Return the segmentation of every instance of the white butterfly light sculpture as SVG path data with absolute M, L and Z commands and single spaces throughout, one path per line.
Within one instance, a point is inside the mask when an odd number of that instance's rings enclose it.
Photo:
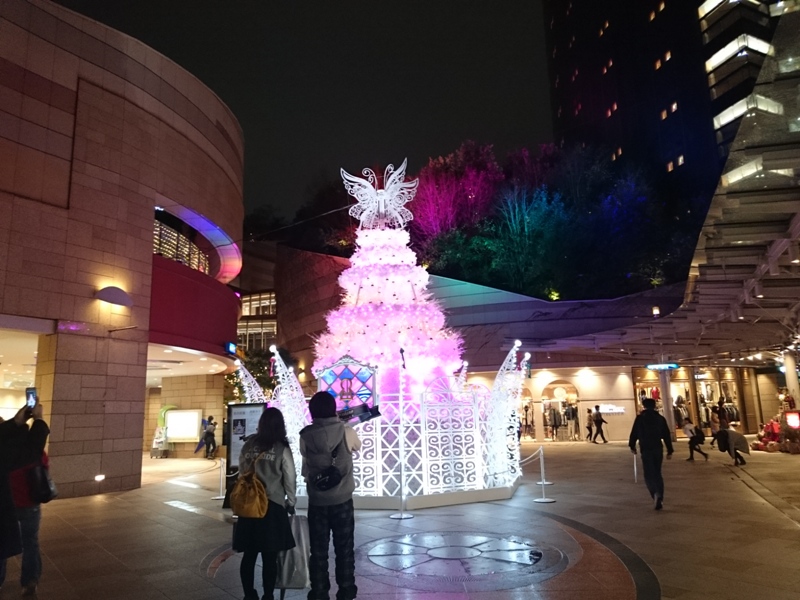
M 377 189 L 377 176 L 370 168 L 361 170 L 366 179 L 360 178 L 347 173 L 344 169 L 340 170 L 344 185 L 349 194 L 355 197 L 358 202 L 348 210 L 351 216 L 360 220 L 359 228 L 373 229 L 396 228 L 403 228 L 406 223 L 413 219 L 413 214 L 403 206 L 414 198 L 419 180 L 404 181 L 407 158 L 395 172 L 393 165 L 388 165 L 385 171 L 383 189 Z

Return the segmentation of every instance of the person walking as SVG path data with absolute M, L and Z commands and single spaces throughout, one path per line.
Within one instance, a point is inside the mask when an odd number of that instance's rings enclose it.
M 213 416 L 209 415 L 207 419 L 207 424 L 204 433 L 203 440 L 206 448 L 205 455 L 206 459 L 214 459 L 217 446 L 215 439 L 215 432 L 217 424 L 214 420 Z
M 664 483 L 661 471 L 663 459 L 663 447 L 666 446 L 668 460 L 672 458 L 673 448 L 670 431 L 666 421 L 656 410 L 656 401 L 651 398 L 644 398 L 642 403 L 644 410 L 635 418 L 629 438 L 629 446 L 632 453 L 637 454 L 636 445 L 638 441 L 645 481 L 648 491 L 653 499 L 655 511 L 663 509 L 664 491 Z
M 32 409 L 25 406 L 15 415 L 14 419 L 0 423 L 0 588 L 5 580 L 7 558 L 23 552 L 20 581 L 23 596 L 35 596 L 42 569 L 38 538 L 41 516 L 40 505 L 32 501 L 27 479 L 28 471 L 42 460 L 46 466 L 44 447 L 50 431 L 44 420 L 42 407 L 38 400 Z M 29 427 L 27 423 L 31 418 L 33 422 Z
M 263 600 L 272 600 L 277 574 L 277 552 L 294 548 L 296 544 L 292 533 L 288 515 L 295 513 L 296 495 L 296 475 L 294 459 L 288 442 L 284 418 L 279 408 L 270 407 L 263 412 L 259 420 L 257 432 L 245 441 L 239 459 L 239 473 L 246 473 L 254 468 L 256 476 L 264 486 L 267 494 L 268 506 L 266 515 L 261 518 L 239 518 L 235 527 L 232 546 L 235 551 L 244 553 L 240 566 L 240 577 L 244 593 L 244 600 L 258 600 L 259 596 L 255 588 L 254 575 L 258 553 L 262 558 L 262 580 L 264 591 Z
M 712 437 L 710 444 L 710 447 L 714 447 L 717 440 L 720 429 L 720 425 L 719 408 L 716 406 L 711 407 L 710 422 Z
M 302 473 L 307 485 L 309 504 L 308 510 L 310 545 L 309 573 L 311 585 L 307 600 L 325 600 L 329 598 L 330 582 L 328 568 L 328 552 L 330 536 L 332 531 L 335 556 L 335 576 L 338 587 L 336 600 L 353 600 L 357 594 L 355 577 L 354 542 L 354 512 L 352 496 L 355 488 L 352 454 L 360 449 L 361 443 L 356 432 L 337 418 L 335 399 L 327 392 L 317 392 L 308 403 L 313 423 L 300 431 L 300 451 L 303 458 Z M 318 489 L 314 482 L 316 477 L 333 465 L 339 471 L 342 480 L 328 489 Z
M 734 466 L 744 466 L 747 464 L 742 453 L 750 454 L 750 449 L 746 439 L 743 435 L 732 429 L 723 429 L 718 433 L 717 444 L 720 452 L 728 452 L 730 456 L 734 459 Z
M 689 450 L 690 456 L 685 460 L 690 461 L 694 461 L 694 453 L 695 451 L 704 456 L 706 462 L 709 458 L 708 454 L 702 451 L 699 446 L 703 443 L 704 438 L 696 427 L 688 416 L 683 424 L 683 430 L 688 439 Z
M 608 443 L 604 435 L 603 425 L 608 423 L 604 419 L 600 410 L 600 406 L 595 404 L 595 411 L 592 415 L 595 431 L 594 436 L 592 439 L 593 443 L 597 443 L 597 437 L 599 436 L 603 438 L 603 443 Z
M 592 410 L 589 408 L 587 408 L 586 420 L 586 424 L 585 426 L 588 432 L 586 438 L 587 443 L 592 441 L 593 427 Z

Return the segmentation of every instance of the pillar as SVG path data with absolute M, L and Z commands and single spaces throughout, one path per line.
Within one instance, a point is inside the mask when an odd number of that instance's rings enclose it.
M 784 359 L 785 375 L 787 389 L 789 394 L 794 398 L 796 403 L 800 403 L 800 383 L 798 380 L 796 359 L 794 352 L 786 351 L 783 355 Z
M 693 366 L 687 369 L 689 380 L 688 384 L 689 394 L 689 400 L 691 407 L 691 417 L 695 425 L 699 427 L 701 426 L 699 399 L 696 388 L 696 380 L 695 376 L 696 372 Z
M 88 332 L 74 334 L 63 332 L 39 336 L 36 382 L 51 430 L 48 451 L 51 458 L 50 469 L 62 497 L 78 496 L 138 488 L 141 482 L 141 472 L 147 345 L 139 332 L 127 332 L 128 339 L 112 339 L 110 334 L 95 336 L 90 327 Z M 105 476 L 100 482 L 94 478 L 100 475 Z
M 671 433 L 671 438 L 676 441 L 675 423 L 673 407 L 673 399 L 671 395 L 671 372 L 667 370 L 659 371 L 659 381 L 662 398 L 663 413 Z

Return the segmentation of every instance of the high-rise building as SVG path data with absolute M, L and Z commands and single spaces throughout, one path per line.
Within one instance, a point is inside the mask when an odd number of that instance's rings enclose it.
M 771 52 L 770 41 L 778 15 L 797 7 L 798 1 L 782 2 L 755 0 L 709 0 L 705 1 L 647 0 L 638 3 L 627 0 L 544 0 L 552 90 L 555 140 L 563 144 L 586 143 L 606 148 L 612 161 L 635 157 L 636 162 L 664 175 L 664 181 L 677 192 L 708 198 L 715 187 L 730 144 L 742 119 L 755 112 L 776 110 L 767 100 L 753 96 L 753 87 L 765 55 Z

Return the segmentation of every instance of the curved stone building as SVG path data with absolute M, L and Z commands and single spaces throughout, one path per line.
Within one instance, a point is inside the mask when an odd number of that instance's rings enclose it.
M 239 301 L 228 285 L 241 268 L 243 139 L 236 118 L 220 99 L 191 74 L 139 41 L 45 0 L 4 0 L 0 5 L 0 374 L 0 414 L 7 416 L 21 405 L 25 387 L 35 384 L 52 428 L 49 448 L 53 473 L 63 497 L 139 487 L 143 446 L 151 440 L 157 412 L 164 403 L 222 416 L 222 373 L 233 364 L 224 343 L 235 341 Z

